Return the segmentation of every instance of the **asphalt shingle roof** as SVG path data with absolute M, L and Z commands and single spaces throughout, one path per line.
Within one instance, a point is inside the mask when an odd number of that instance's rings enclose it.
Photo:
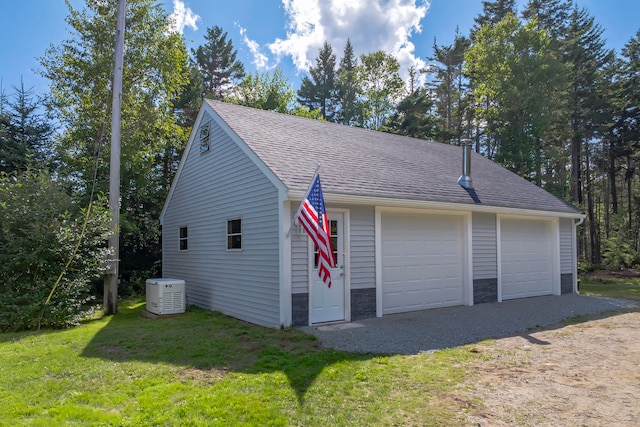
M 457 183 L 462 167 L 462 151 L 460 147 L 391 134 L 373 131 L 209 100 L 205 101 L 218 115 L 276 175 L 289 190 L 306 191 L 317 163 L 321 164 L 322 187 L 325 193 L 466 204 L 476 203 L 468 192 Z M 579 214 L 578 210 L 542 189 L 476 153 L 472 153 L 471 174 L 476 195 L 482 205 Z

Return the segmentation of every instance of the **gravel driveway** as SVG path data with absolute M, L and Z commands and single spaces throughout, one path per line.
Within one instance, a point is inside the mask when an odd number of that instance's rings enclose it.
M 516 335 L 527 336 L 527 330 L 534 327 L 551 325 L 573 316 L 594 314 L 637 306 L 637 302 L 570 294 L 559 296 L 547 296 L 506 301 L 501 303 L 490 303 L 411 312 L 361 320 L 355 322 L 321 326 L 313 326 L 300 328 L 305 332 L 315 335 L 323 346 L 348 351 L 364 353 L 413 354 L 457 346 L 490 338 L 498 338 Z

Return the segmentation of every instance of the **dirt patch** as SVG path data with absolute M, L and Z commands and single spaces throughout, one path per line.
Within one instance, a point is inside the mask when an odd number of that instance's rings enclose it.
M 218 382 L 222 379 L 229 373 L 228 369 L 224 368 L 214 368 L 206 369 L 190 368 L 188 369 L 184 369 L 177 372 L 176 377 L 181 380 L 189 380 L 210 385 L 212 385 Z
M 589 320 L 579 324 L 561 325 L 540 331 L 478 344 L 471 349 L 487 357 L 470 368 L 472 374 L 469 379 L 470 393 L 473 398 L 478 398 L 484 403 L 473 410 L 470 420 L 473 425 L 486 426 L 516 425 L 529 426 L 631 426 L 640 424 L 640 313 L 637 310 Z

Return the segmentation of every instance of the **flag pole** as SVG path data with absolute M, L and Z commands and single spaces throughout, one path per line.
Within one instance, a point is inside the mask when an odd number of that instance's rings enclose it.
M 318 163 L 314 173 L 309 185 L 307 189 L 293 218 L 293 220 L 289 229 L 284 236 L 289 237 L 289 236 L 291 232 L 304 203 L 304 197 L 306 197 L 311 189 L 315 180 L 318 175 L 321 165 L 322 164 Z

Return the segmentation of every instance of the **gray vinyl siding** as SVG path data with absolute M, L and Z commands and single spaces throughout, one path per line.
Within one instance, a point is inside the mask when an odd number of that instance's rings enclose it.
M 351 289 L 362 289 L 375 288 L 375 210 L 373 206 L 358 206 L 350 209 L 351 222 L 350 227 L 351 234 L 350 239 L 350 267 Z
M 212 122 L 211 135 L 211 149 L 201 154 L 198 138 L 191 144 L 189 152 L 184 154 L 185 163 L 164 216 L 163 233 L 163 276 L 185 280 L 187 284 L 187 303 L 218 311 L 255 323 L 271 326 L 279 325 L 280 316 L 279 301 L 278 190 L 221 128 Z M 242 218 L 242 251 L 226 251 L 226 229 L 227 219 Z M 188 251 L 178 251 L 178 231 L 183 226 L 188 227 Z M 202 123 L 210 119 L 204 116 Z
M 559 224 L 560 250 L 560 273 L 563 274 L 573 273 L 574 269 L 574 250 L 572 246 L 572 233 L 573 221 L 570 219 L 561 218 Z
M 293 226 L 293 231 L 291 235 L 291 254 L 292 258 L 291 262 L 292 274 L 292 293 L 295 294 L 308 292 L 308 285 L 309 281 L 308 276 L 308 238 L 300 226 Z M 292 220 L 295 213 L 293 211 L 292 216 Z
M 359 206 L 327 205 L 327 209 L 349 209 L 350 223 L 350 246 L 349 250 L 350 260 L 350 289 L 358 289 L 375 288 L 375 245 L 374 208 L 370 206 Z M 293 231 L 292 236 L 292 294 L 308 293 L 308 239 L 304 232 Z
M 482 213 L 474 212 L 472 215 L 472 244 L 473 266 L 473 280 L 486 279 L 492 279 L 497 278 L 497 243 L 496 220 L 496 215 L 492 213 Z

